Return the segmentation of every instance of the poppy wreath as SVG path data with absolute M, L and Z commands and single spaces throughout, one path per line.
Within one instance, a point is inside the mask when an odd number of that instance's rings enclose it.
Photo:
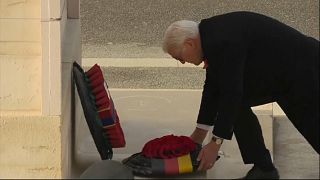
M 194 142 L 191 138 L 184 136 L 179 136 L 169 135 L 154 139 L 146 143 L 143 148 L 141 152 L 134 154 L 121 162 L 130 168 L 131 168 L 134 174 L 140 176 L 172 176 L 182 174 L 191 173 L 197 171 L 200 163 L 197 159 L 198 155 L 201 150 L 202 146 Z
M 196 143 L 194 143 L 191 139 L 191 138 L 184 136 L 180 136 L 168 135 L 160 138 L 157 138 L 150 141 L 145 144 L 142 150 L 142 153 L 145 157 L 150 158 L 168 159 L 177 157 L 185 155 L 195 150 L 196 148 Z
M 73 78 L 77 87 L 78 92 L 84 113 L 86 121 L 89 127 L 92 136 L 102 159 L 111 159 L 113 154 L 112 148 L 119 148 L 125 146 L 125 141 L 124 134 L 120 125 L 120 121 L 112 99 L 106 82 L 104 78 L 103 73 L 100 67 L 96 64 L 86 72 L 80 67 L 81 66 L 74 61 L 73 68 Z

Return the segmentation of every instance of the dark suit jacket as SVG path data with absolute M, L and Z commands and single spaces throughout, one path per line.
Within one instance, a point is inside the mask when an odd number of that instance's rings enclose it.
M 250 12 L 235 12 L 217 16 L 202 20 L 199 26 L 202 47 L 204 56 L 208 61 L 209 66 L 206 70 L 206 78 L 197 123 L 208 125 L 214 125 L 213 134 L 226 139 L 231 139 L 233 131 L 234 122 L 238 119 L 238 115 L 241 108 L 254 106 L 276 101 L 278 97 L 284 95 L 294 87 L 300 87 L 292 85 L 307 80 L 309 82 L 312 76 L 319 76 L 319 41 L 313 38 L 306 36 L 294 29 L 272 18 L 262 15 Z M 307 92 L 303 89 L 318 87 L 318 82 L 314 82 L 306 83 L 311 87 L 303 87 L 295 91 Z

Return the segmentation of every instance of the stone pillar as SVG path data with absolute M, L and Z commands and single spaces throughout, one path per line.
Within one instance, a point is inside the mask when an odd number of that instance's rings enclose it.
M 71 62 L 80 58 L 80 27 L 77 19 L 69 21 L 67 17 L 67 0 L 0 0 L 0 7 L 0 178 L 62 178 L 68 176 L 69 162 L 70 157 L 69 153 L 71 112 Z M 70 37 L 66 34 L 70 32 L 70 28 L 74 31 Z

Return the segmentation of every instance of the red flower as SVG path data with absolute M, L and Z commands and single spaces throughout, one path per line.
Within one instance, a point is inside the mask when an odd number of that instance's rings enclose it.
M 157 138 L 150 141 L 145 144 L 142 150 L 142 154 L 146 157 L 151 158 L 155 158 L 166 159 L 173 158 L 185 155 L 195 150 L 196 146 L 196 144 L 190 137 L 184 136 L 180 136 L 169 135 L 158 138 Z

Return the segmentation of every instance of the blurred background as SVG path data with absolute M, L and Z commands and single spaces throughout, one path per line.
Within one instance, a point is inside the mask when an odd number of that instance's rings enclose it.
M 162 37 L 167 26 L 175 21 L 184 19 L 193 20 L 198 22 L 202 19 L 216 15 L 234 11 L 252 11 L 264 14 L 275 18 L 297 29 L 306 34 L 319 39 L 319 1 L 313 0 L 200 0 L 196 1 L 192 0 L 81 0 L 81 22 L 82 42 L 83 58 L 101 57 L 102 58 L 109 57 L 113 58 L 120 57 L 158 58 L 167 57 L 161 50 Z

